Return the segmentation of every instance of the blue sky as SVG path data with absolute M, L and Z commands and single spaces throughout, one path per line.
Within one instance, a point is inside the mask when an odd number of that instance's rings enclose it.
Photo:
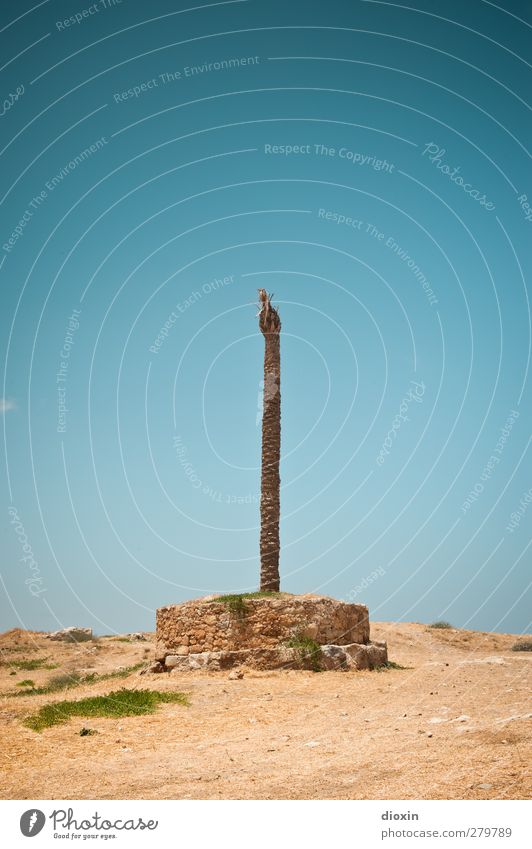
M 3 390 L 1 627 L 53 628 L 73 624 L 90 625 L 100 633 L 153 627 L 156 607 L 214 591 L 241 591 L 257 588 L 262 341 L 256 320 L 257 287 L 273 290 L 282 318 L 282 588 L 292 592 L 320 592 L 369 604 L 372 618 L 429 622 L 441 617 L 463 627 L 514 632 L 530 631 L 530 297 L 532 174 L 530 163 L 530 15 L 523 2 L 449 2 L 437 15 L 432 4 L 239 2 L 190 5 L 170 3 L 50 3 L 3 5 L 3 105 L 0 280 Z

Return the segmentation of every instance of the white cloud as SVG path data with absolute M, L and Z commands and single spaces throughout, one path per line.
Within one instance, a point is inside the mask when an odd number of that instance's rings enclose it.
M 0 398 L 0 414 L 3 414 L 11 410 L 15 410 L 16 406 L 15 402 L 9 399 Z

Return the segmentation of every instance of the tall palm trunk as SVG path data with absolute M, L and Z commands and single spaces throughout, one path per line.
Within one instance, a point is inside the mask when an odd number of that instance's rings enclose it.
M 260 556 L 261 564 L 260 589 L 264 591 L 279 591 L 279 564 L 280 476 L 279 472 L 281 429 L 280 384 L 280 337 L 281 323 L 277 310 L 271 305 L 271 296 L 263 289 L 259 289 L 259 326 L 265 340 L 264 369 L 264 393 L 262 427 L 262 461 L 260 515 L 261 520 L 260 541 Z

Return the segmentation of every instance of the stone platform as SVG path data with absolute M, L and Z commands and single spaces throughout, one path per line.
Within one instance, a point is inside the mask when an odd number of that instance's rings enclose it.
M 193 669 L 223 670 L 243 666 L 256 669 L 302 668 L 308 669 L 369 669 L 387 663 L 386 643 L 370 642 L 368 610 L 365 605 L 342 602 L 325 596 L 280 593 L 264 596 L 222 601 L 220 596 L 211 596 L 157 609 L 157 632 L 156 663 L 150 671 L 163 671 Z

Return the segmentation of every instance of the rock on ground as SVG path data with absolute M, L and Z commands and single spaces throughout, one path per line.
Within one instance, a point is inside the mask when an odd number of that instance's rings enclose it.
M 85 642 L 93 639 L 93 633 L 91 628 L 87 628 L 71 626 L 48 634 L 48 639 L 56 641 L 75 642 Z

